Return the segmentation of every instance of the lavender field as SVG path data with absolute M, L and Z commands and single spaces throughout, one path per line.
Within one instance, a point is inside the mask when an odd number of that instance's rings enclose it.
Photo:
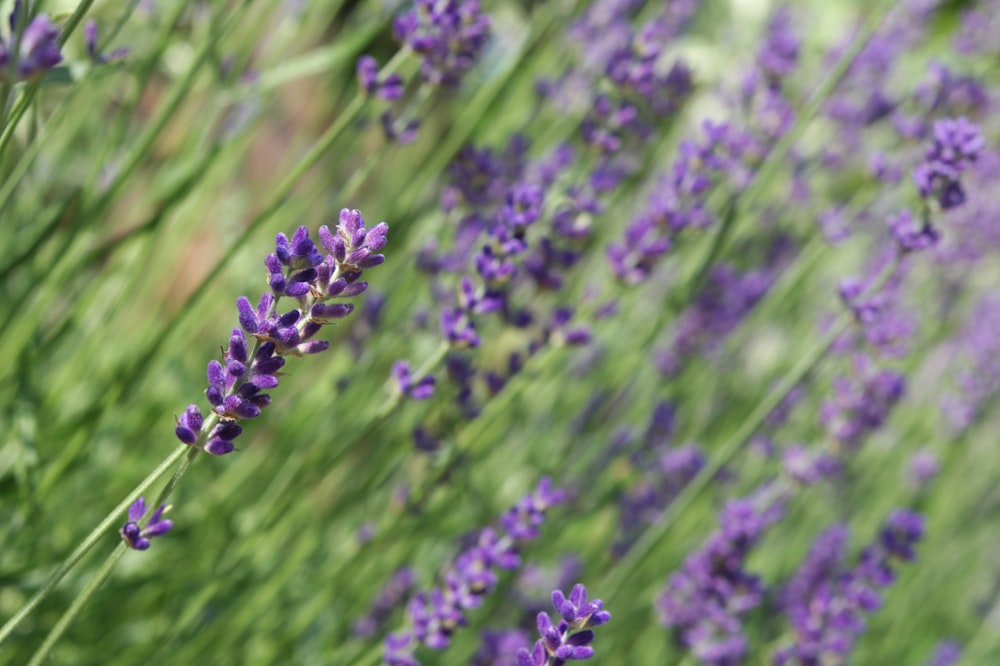
M 989 0 L 832 1 L 700 0 L 20 0 L 0 3 L 0 471 L 0 664 L 564 666 L 572 663 L 697 666 L 1000 665 L 1000 2 Z

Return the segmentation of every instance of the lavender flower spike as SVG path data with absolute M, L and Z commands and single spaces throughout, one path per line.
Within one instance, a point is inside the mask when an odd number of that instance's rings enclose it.
M 582 584 L 576 584 L 568 599 L 559 589 L 552 592 L 552 603 L 562 619 L 555 625 L 547 613 L 542 612 L 537 615 L 537 624 L 541 639 L 537 641 L 531 651 L 521 647 L 517 654 L 519 666 L 563 666 L 567 661 L 590 659 L 594 654 L 594 649 L 590 646 L 594 638 L 594 632 L 589 629 L 606 623 L 612 618 L 609 612 L 602 609 L 602 601 L 598 599 L 587 603 L 587 590 Z
M 247 297 L 236 299 L 240 328 L 233 329 L 222 359 L 208 362 L 206 397 L 212 408 L 206 419 L 197 405 L 190 405 L 176 423 L 175 433 L 179 440 L 214 455 L 223 455 L 236 450 L 233 442 L 242 432 L 240 421 L 257 417 L 271 402 L 270 389 L 276 388 L 287 357 L 318 353 L 330 347 L 327 341 L 314 339 L 323 326 L 350 315 L 355 306 L 339 301 L 361 295 L 369 285 L 360 279 L 365 269 L 380 265 L 386 257 L 378 252 L 387 244 L 388 225 L 383 222 L 367 230 L 360 211 L 344 209 L 334 230 L 322 225 L 319 230 L 320 243 L 329 253 L 325 258 L 311 238 L 308 227 L 300 226 L 290 238 L 281 232 L 275 238 L 275 250 L 265 258 L 269 290 L 262 295 L 255 307 Z M 277 310 L 281 297 L 293 298 L 296 306 L 283 314 Z
M 449 646 L 451 635 L 455 629 L 468 623 L 466 613 L 482 604 L 484 596 L 492 592 L 498 581 L 497 569 L 513 570 L 520 566 L 519 544 L 537 538 L 547 509 L 563 501 L 565 493 L 552 487 L 551 479 L 542 478 L 534 491 L 524 497 L 500 518 L 500 529 L 488 527 L 480 531 L 474 543 L 457 556 L 443 576 L 443 586 L 418 594 L 408 603 L 406 611 L 410 625 L 407 630 L 391 633 L 384 640 L 383 661 L 392 666 L 413 666 L 419 663 L 413 655 L 420 644 L 441 651 Z M 574 592 L 569 600 L 562 600 L 572 605 L 574 617 L 579 621 L 593 615 L 595 624 L 606 620 L 598 600 L 587 605 L 585 593 Z M 583 635 L 590 632 L 582 631 L 575 635 Z M 584 615 L 576 617 L 578 611 Z
M 490 19 L 481 9 L 478 0 L 415 0 L 410 9 L 398 15 L 394 20 L 393 31 L 397 41 L 408 46 L 422 57 L 421 74 L 426 81 L 433 85 L 452 87 L 457 86 L 466 72 L 475 64 L 483 50 L 490 35 Z
M 139 497 L 129 509 L 128 514 L 129 519 L 120 530 L 121 537 L 129 547 L 136 550 L 145 550 L 149 548 L 151 539 L 164 534 L 171 530 L 173 526 L 172 520 L 162 519 L 162 515 L 170 508 L 165 504 L 161 505 L 150 517 L 145 526 L 141 527 L 139 523 L 148 511 L 143 497 Z
M 923 198 L 936 200 L 940 207 L 945 210 L 957 207 L 965 202 L 966 196 L 959 177 L 985 148 L 986 144 L 978 126 L 963 117 L 953 119 L 948 118 L 937 121 L 933 127 L 933 142 L 927 151 L 924 162 L 914 170 L 913 177 Z

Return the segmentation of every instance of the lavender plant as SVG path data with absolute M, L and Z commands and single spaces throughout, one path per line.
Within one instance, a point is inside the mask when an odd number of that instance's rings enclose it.
M 0 46 L 0 433 L 0 663 L 257 663 L 546 665 L 591 663 L 775 664 L 992 663 L 999 648 L 994 502 L 1000 203 L 994 3 L 929 0 L 836 3 L 447 0 L 397 2 L 105 3 L 7 2 Z

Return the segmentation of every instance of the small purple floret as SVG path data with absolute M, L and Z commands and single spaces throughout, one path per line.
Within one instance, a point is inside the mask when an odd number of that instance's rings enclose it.
M 147 550 L 150 546 L 150 539 L 160 536 L 168 532 L 173 526 L 172 521 L 161 518 L 168 509 L 167 505 L 162 505 L 152 513 L 144 528 L 139 523 L 148 511 L 143 497 L 139 497 L 130 507 L 128 511 L 128 521 L 121 527 L 120 532 L 122 538 L 129 547 L 138 550 Z

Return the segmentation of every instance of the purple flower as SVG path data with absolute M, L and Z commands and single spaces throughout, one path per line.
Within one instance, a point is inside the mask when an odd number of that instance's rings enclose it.
M 480 645 L 479 649 L 471 661 L 472 666 L 518 666 L 516 654 L 519 649 L 526 645 L 530 644 L 530 637 L 526 631 L 519 629 L 511 629 L 498 631 L 486 630 L 482 632 Z
M 240 328 L 233 330 L 222 359 L 210 361 L 207 368 L 208 387 L 204 393 L 213 410 L 210 419 L 204 419 L 199 408 L 193 404 L 177 422 L 174 434 L 184 443 L 194 445 L 203 442 L 202 449 L 213 455 L 223 455 L 236 450 L 233 442 L 242 432 L 241 420 L 255 418 L 271 403 L 269 390 L 277 387 L 287 356 L 301 356 L 325 351 L 330 345 L 327 341 L 313 339 L 323 326 L 347 316 L 353 311 L 353 304 L 338 301 L 365 293 L 368 284 L 360 279 L 364 270 L 383 263 L 385 258 L 378 252 L 386 246 L 388 226 L 383 222 L 368 230 L 359 211 L 343 209 L 335 230 L 323 225 L 318 234 L 323 247 L 331 253 L 324 257 L 311 238 L 307 227 L 301 225 L 290 238 L 281 232 L 275 238 L 275 251 L 265 258 L 270 291 L 263 294 L 255 307 L 248 298 L 242 296 L 236 301 Z M 283 297 L 292 297 L 299 306 L 282 314 L 278 312 L 278 300 Z
M 97 64 L 107 64 L 118 61 L 126 57 L 129 53 L 129 49 L 125 48 L 116 49 L 109 54 L 105 55 L 98 51 L 98 28 L 96 20 L 88 20 L 85 26 L 85 39 L 87 48 L 87 52 L 91 60 Z
M 960 644 L 955 641 L 948 640 L 939 643 L 934 652 L 925 664 L 925 666 L 953 666 L 958 663 L 962 652 Z
M 602 600 L 587 601 L 587 589 L 581 584 L 576 584 L 568 599 L 559 589 L 552 592 L 552 602 L 561 619 L 558 624 L 554 624 L 547 613 L 542 612 L 537 615 L 537 625 L 541 638 L 530 651 L 524 647 L 517 651 L 518 666 L 563 666 L 567 661 L 590 659 L 594 654 L 594 649 L 590 645 L 594 638 L 594 632 L 588 629 L 610 622 L 610 612 L 602 610 Z
M 891 235 L 902 252 L 915 252 L 925 250 L 934 246 L 940 238 L 938 231 L 925 219 L 919 224 L 908 210 L 903 210 L 889 218 L 888 222 Z
M 143 497 L 139 497 L 130 507 L 128 513 L 128 521 L 121 527 L 120 532 L 122 538 L 129 547 L 138 550 L 145 550 L 149 548 L 151 539 L 164 534 L 171 530 L 173 523 L 167 519 L 162 519 L 162 516 L 169 508 L 165 503 L 153 512 L 143 528 L 139 523 L 148 511 Z
M 762 602 L 764 591 L 763 583 L 758 577 L 745 570 L 745 560 L 765 531 L 780 516 L 780 503 L 759 511 L 748 498 L 729 502 L 722 511 L 719 530 L 686 559 L 680 570 L 671 575 L 666 588 L 656 602 L 662 625 L 673 628 L 676 640 L 704 664 L 720 666 L 737 662 L 746 656 L 747 647 L 740 618 Z
M 825 402 L 821 410 L 821 419 L 831 436 L 850 450 L 858 449 L 867 436 L 882 426 L 905 392 L 906 384 L 904 376 L 896 371 L 877 369 L 869 357 L 860 355 L 855 357 L 851 375 L 835 377 L 833 381 L 833 397 Z
M 356 71 L 360 89 L 369 95 L 373 95 L 386 101 L 395 101 L 402 97 L 404 90 L 404 84 L 400 76 L 396 74 L 391 74 L 381 79 L 378 78 L 378 64 L 374 58 L 364 54 L 357 60 Z
M 393 23 L 393 31 L 397 40 L 421 56 L 421 74 L 426 81 L 433 85 L 453 87 L 458 85 L 465 74 L 477 61 L 489 37 L 490 31 L 490 18 L 481 10 L 478 0 L 414 0 L 411 8 L 396 16 Z
M 436 381 L 433 375 L 426 375 L 415 381 L 410 371 L 409 363 L 404 360 L 396 362 L 393 366 L 392 371 L 392 375 L 396 382 L 397 389 L 401 394 L 416 400 L 425 400 L 429 398 L 433 395 Z
M 923 537 L 923 518 L 907 509 L 892 512 L 877 541 L 862 552 L 854 568 L 843 571 L 843 557 L 848 533 L 844 526 L 837 525 L 822 533 L 785 590 L 782 604 L 795 636 L 795 642 L 778 650 L 772 662 L 777 666 L 813 666 L 821 654 L 832 663 L 846 663 L 857 638 L 866 630 L 866 617 L 881 607 L 881 589 L 894 581 L 893 566 L 897 560 L 908 561 L 915 557 L 914 544 Z
M 7 44 L 0 38 L 0 78 L 8 82 L 37 80 L 62 61 L 61 48 L 59 42 L 59 30 L 46 14 L 39 14 L 27 25 L 18 43 L 16 35 L 11 35 Z M 16 2 L 14 11 L 10 17 L 12 29 L 18 24 L 18 14 L 21 4 Z M 19 53 L 13 54 L 8 50 L 19 43 Z
M 458 555 L 443 576 L 443 585 L 430 591 L 417 594 L 406 607 L 411 629 L 389 634 L 384 643 L 383 659 L 386 663 L 407 666 L 418 663 L 412 654 L 420 644 L 439 651 L 449 646 L 451 633 L 458 627 L 467 624 L 466 612 L 481 605 L 484 596 L 492 592 L 497 582 L 497 569 L 517 569 L 521 563 L 518 548 L 521 543 L 536 538 L 547 509 L 563 500 L 564 492 L 554 489 L 550 479 L 542 478 L 535 491 L 524 497 L 500 518 L 500 530 L 488 527 L 480 531 L 472 544 Z M 600 615 L 599 606 L 594 613 Z
M 940 473 L 940 462 L 937 456 L 932 452 L 926 449 L 915 452 L 910 458 L 908 468 L 909 475 L 912 482 L 917 488 L 923 488 L 930 484 Z
M 794 31 L 790 14 L 786 7 L 775 13 L 768 25 L 766 37 L 757 54 L 757 63 L 771 84 L 777 86 L 782 78 L 791 73 L 798 63 L 800 45 L 800 41 Z
M 978 127 L 963 117 L 938 120 L 933 127 L 933 141 L 925 156 L 925 161 L 914 170 L 913 176 L 922 197 L 936 200 L 942 209 L 946 210 L 960 206 L 966 201 L 966 195 L 961 183 L 960 176 L 987 146 Z

